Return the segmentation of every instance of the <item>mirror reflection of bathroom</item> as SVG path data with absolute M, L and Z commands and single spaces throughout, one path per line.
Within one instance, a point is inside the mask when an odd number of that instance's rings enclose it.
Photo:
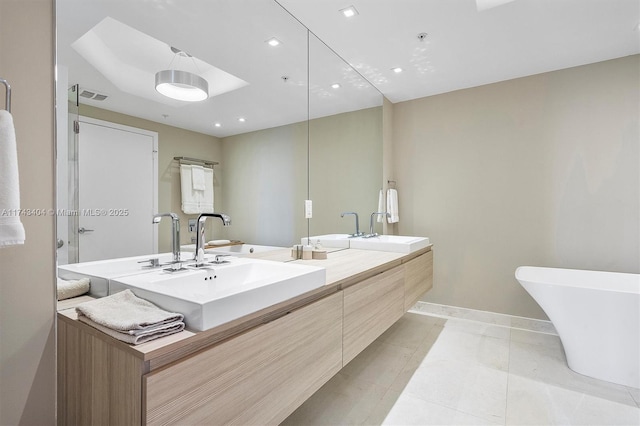
M 289 247 L 310 233 L 329 233 L 348 225 L 340 220 L 339 209 L 374 210 L 381 179 L 381 139 L 382 95 L 273 0 L 254 1 L 250 4 L 228 0 L 190 2 L 188 10 L 169 3 L 58 0 L 57 5 L 58 92 L 69 87 L 76 100 L 56 99 L 59 110 L 58 140 L 69 143 L 58 143 L 58 264 L 64 264 L 172 251 L 171 220 L 152 224 L 153 213 L 175 212 L 180 218 L 180 245 L 191 251 L 195 238 L 193 222 L 199 210 L 186 209 L 180 177 L 185 168 L 204 169 L 211 180 L 206 193 L 214 211 L 229 214 L 234 224 L 227 228 L 217 221 L 207 221 L 205 241 L 235 241 L 270 247 Z M 208 98 L 194 102 L 171 99 L 154 88 L 160 70 L 168 69 L 202 77 L 208 86 Z M 315 216 L 310 222 L 303 214 L 303 202 L 313 197 Z M 338 152 L 346 156 L 340 167 L 326 161 Z M 357 162 L 346 157 L 364 156 L 373 161 Z
M 310 224 L 310 235 L 315 236 L 330 233 L 352 234 L 353 222 L 340 216 L 346 210 L 359 212 L 363 215 L 376 211 L 383 173 L 382 156 L 383 145 L 382 134 L 382 95 L 357 71 L 349 65 L 316 36 L 311 35 L 309 45 L 309 80 L 310 102 L 309 108 L 310 158 L 309 170 L 310 178 L 310 195 L 315 205 L 313 219 Z M 382 233 L 382 226 L 376 222 L 376 230 Z M 338 114 L 333 113 L 338 102 L 340 106 Z

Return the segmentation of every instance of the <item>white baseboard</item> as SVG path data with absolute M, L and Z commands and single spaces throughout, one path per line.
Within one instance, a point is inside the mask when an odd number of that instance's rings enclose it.
M 459 307 L 444 305 L 421 301 L 419 301 L 408 311 L 414 313 L 434 316 L 444 318 L 453 318 L 486 323 L 494 325 L 548 334 L 558 335 L 555 329 L 550 321 L 521 317 L 504 314 L 482 311 Z

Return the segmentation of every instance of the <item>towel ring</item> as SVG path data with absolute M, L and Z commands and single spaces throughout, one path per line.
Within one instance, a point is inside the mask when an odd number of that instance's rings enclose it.
M 0 78 L 0 82 L 4 85 L 6 90 L 6 94 L 5 109 L 9 112 L 11 112 L 11 87 L 7 80 Z

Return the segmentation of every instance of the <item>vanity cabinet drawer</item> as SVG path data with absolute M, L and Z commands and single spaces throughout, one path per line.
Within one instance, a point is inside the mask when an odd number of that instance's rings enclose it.
M 343 365 L 347 364 L 394 323 L 404 314 L 404 266 L 399 266 L 363 281 L 343 290 L 344 296 L 344 321 L 343 344 Z
M 404 310 L 407 311 L 419 300 L 421 296 L 433 287 L 433 252 L 430 251 L 422 255 L 405 263 L 405 299 Z
M 282 421 L 336 373 L 342 368 L 342 324 L 343 302 L 342 293 L 338 292 L 321 300 L 194 355 L 186 359 L 144 376 L 143 383 L 145 393 L 144 422 L 149 424 L 277 424 Z

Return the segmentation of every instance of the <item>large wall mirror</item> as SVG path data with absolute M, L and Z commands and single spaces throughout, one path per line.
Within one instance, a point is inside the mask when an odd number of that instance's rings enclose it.
M 208 221 L 209 238 L 286 247 L 299 242 L 302 236 L 349 231 L 353 225 L 340 218 L 340 211 L 359 211 L 363 215 L 375 210 L 382 177 L 382 95 L 274 0 L 192 0 L 188 1 L 96 0 L 56 0 L 57 51 L 57 83 L 58 217 L 59 263 L 68 263 L 114 257 L 171 251 L 171 222 L 152 225 L 153 212 L 176 212 L 181 220 L 181 244 L 189 244 L 195 234 L 189 230 L 189 221 L 198 215 L 184 213 L 178 156 L 214 162 L 214 209 L 231 215 L 233 226 L 223 228 L 220 223 Z M 208 84 L 208 98 L 197 103 L 171 99 L 155 91 L 157 71 L 178 70 L 203 78 Z M 138 139 L 147 144 L 151 163 L 136 154 Z M 151 248 L 137 248 L 128 240 L 142 240 L 142 234 L 150 234 Z M 314 217 L 304 219 L 304 200 L 310 198 L 314 201 Z M 96 175 L 116 187 L 112 190 L 93 186 Z M 139 213 L 139 222 L 123 225 L 135 213 Z M 116 254 L 102 250 L 113 245 Z

